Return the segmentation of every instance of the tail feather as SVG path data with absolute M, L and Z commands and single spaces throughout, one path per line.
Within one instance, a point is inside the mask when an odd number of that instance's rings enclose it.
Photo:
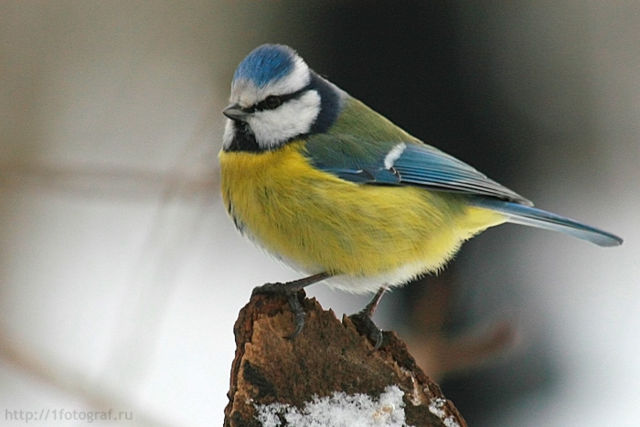
M 520 224 L 549 230 L 562 232 L 581 239 L 586 240 L 601 246 L 618 246 L 624 241 L 619 237 L 613 234 L 562 216 L 533 207 L 497 199 L 483 198 L 472 199 L 473 205 L 502 213 L 508 217 L 508 222 Z

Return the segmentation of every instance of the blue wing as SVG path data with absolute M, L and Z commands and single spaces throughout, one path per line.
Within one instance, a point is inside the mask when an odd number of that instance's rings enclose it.
M 368 184 L 415 185 L 437 190 L 494 197 L 519 203 L 531 205 L 531 202 L 509 189 L 494 181 L 467 164 L 431 146 L 413 141 L 368 142 L 347 136 L 324 135 L 310 138 L 307 144 L 307 154 L 315 167 L 352 182 Z

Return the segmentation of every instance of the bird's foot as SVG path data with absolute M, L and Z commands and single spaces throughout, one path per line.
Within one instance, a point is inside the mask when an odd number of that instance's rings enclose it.
M 252 296 L 261 294 L 264 295 L 281 295 L 286 297 L 290 308 L 294 316 L 294 331 L 286 338 L 293 339 L 303 330 L 305 322 L 306 314 L 300 300 L 300 292 L 302 288 L 289 286 L 291 283 L 281 283 L 268 283 L 254 288 L 252 292 Z
M 276 295 L 281 295 L 286 297 L 291 310 L 294 316 L 294 332 L 286 338 L 292 339 L 301 333 L 304 327 L 306 314 L 302 305 L 300 298 L 304 298 L 304 293 L 300 296 L 300 292 L 307 286 L 330 276 L 328 273 L 320 273 L 318 274 L 294 281 L 283 283 L 268 283 L 254 288 L 252 292 L 252 296 L 259 294 Z
M 368 337 L 374 345 L 374 352 L 382 346 L 384 337 L 383 335 L 383 331 L 373 322 L 372 317 L 378 306 L 382 297 L 386 291 L 386 287 L 382 286 L 377 292 L 371 300 L 361 311 L 350 316 L 349 317 L 354 323 L 359 333 Z
M 382 346 L 384 339 L 383 331 L 375 324 L 369 314 L 364 310 L 351 315 L 349 317 L 356 327 L 359 333 L 367 337 L 372 342 L 374 351 L 378 350 Z

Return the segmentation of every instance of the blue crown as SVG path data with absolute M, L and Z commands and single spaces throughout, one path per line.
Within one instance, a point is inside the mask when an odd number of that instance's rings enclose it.
M 295 51 L 287 46 L 282 45 L 264 44 L 253 50 L 238 66 L 234 74 L 233 80 L 243 79 L 250 80 L 258 87 L 263 87 L 268 83 L 279 79 L 287 75 L 294 67 L 296 55 Z

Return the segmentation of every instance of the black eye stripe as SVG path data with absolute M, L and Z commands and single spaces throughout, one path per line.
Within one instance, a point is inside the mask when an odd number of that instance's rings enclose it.
M 249 114 L 257 111 L 271 110 L 278 107 L 289 100 L 298 98 L 310 88 L 310 85 L 308 85 L 297 91 L 288 94 L 280 95 L 272 95 L 257 103 L 243 110 Z

